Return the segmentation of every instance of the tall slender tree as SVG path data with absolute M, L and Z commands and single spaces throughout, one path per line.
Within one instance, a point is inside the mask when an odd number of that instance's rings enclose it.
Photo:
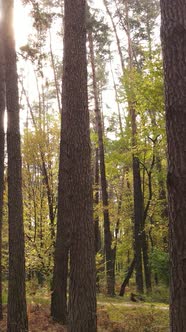
M 71 332 L 96 332 L 96 287 L 94 237 L 94 231 L 92 207 L 92 187 L 89 120 L 87 86 L 86 36 L 86 0 L 66 0 L 64 3 L 65 7 L 64 24 L 64 49 L 62 103 L 62 128 L 61 133 L 60 156 L 58 203 L 58 215 L 57 236 L 55 256 L 54 278 L 52 300 L 52 314 L 55 319 L 64 322 L 67 320 L 66 307 L 66 300 L 68 261 L 68 251 L 70 248 L 70 272 L 69 295 L 69 328 Z
M 21 160 L 20 140 L 19 117 L 19 109 L 18 86 L 17 76 L 16 57 L 15 45 L 13 27 L 13 12 L 14 0 L 2 0 L 3 8 L 2 12 L 3 22 L 3 42 L 5 58 L 5 72 L 6 94 L 6 104 L 8 117 L 7 130 L 8 171 L 8 209 L 9 231 L 9 271 L 8 294 L 8 307 L 7 330 L 9 332 L 24 332 L 28 331 L 28 327 L 26 307 L 25 284 L 25 269 L 24 246 L 23 212 L 22 195 L 22 183 Z
M 136 70 L 140 73 L 145 58 L 144 55 L 144 42 L 145 40 L 149 55 L 149 59 L 152 56 L 153 36 L 156 19 L 159 13 L 159 2 L 156 0 L 141 0 L 140 2 L 136 0 L 117 0 L 111 1 L 107 0 L 103 0 L 107 13 L 110 18 L 115 36 L 122 70 L 125 77 L 131 77 L 128 82 L 128 94 L 127 98 L 130 115 L 132 131 L 132 144 L 134 151 L 137 144 L 138 128 L 138 124 L 136 120 L 136 109 L 135 93 L 131 93 L 134 87 L 133 74 Z M 144 265 L 145 282 L 147 290 L 151 290 L 151 279 L 148 252 L 148 237 L 146 231 L 146 218 L 148 214 L 150 204 L 147 201 L 147 206 L 144 207 L 144 195 L 141 183 L 142 182 L 140 168 L 140 157 L 138 153 L 133 153 L 133 160 L 134 208 L 134 250 L 137 257 L 131 264 L 131 268 L 129 268 L 129 273 L 126 279 L 127 280 L 129 275 L 131 275 L 134 267 L 136 268 L 136 282 L 138 291 L 143 291 L 143 272 L 142 265 Z M 126 60 L 123 45 L 120 39 L 120 34 L 117 29 L 121 29 L 125 32 L 128 42 L 128 53 Z
M 3 210 L 3 202 L 4 182 L 4 155 L 5 135 L 4 124 L 5 102 L 5 88 L 4 57 L 4 53 L 2 39 L 2 20 L 0 23 L 0 78 L 1 76 L 0 85 L 0 321 L 3 317 L 2 302 L 2 232 Z
M 185 27 L 186 21 L 186 2 L 181 0 L 175 0 L 173 3 L 168 0 L 160 0 L 162 20 L 161 33 L 163 50 L 165 83 L 166 123 L 168 146 L 168 174 L 167 178 L 168 190 L 170 242 L 171 278 L 170 287 L 171 291 L 170 302 L 170 313 L 171 319 L 170 328 L 171 332 L 182 332 L 186 330 L 186 272 L 186 226 L 185 222 L 186 218 L 186 155 L 185 151 L 186 141 L 186 98 L 185 94 L 186 88 L 186 31 Z
M 141 234 L 143 218 L 143 197 L 141 185 L 140 164 L 139 158 L 133 153 L 132 157 L 133 169 L 133 176 L 134 198 L 134 248 L 135 256 L 136 278 L 136 284 L 138 292 L 143 292 L 143 280 L 142 265 L 141 238 Z M 134 66 L 133 59 L 133 49 L 131 35 L 131 29 L 130 25 L 129 16 L 128 0 L 125 0 L 126 22 L 126 32 L 128 40 L 128 45 L 129 67 L 129 72 L 132 79 L 132 74 Z M 130 97 L 128 97 L 128 106 L 131 120 L 132 136 L 132 148 L 135 149 L 136 145 L 137 126 L 136 121 L 135 98 L 134 93 L 130 93 Z M 130 88 L 132 92 L 132 82 L 130 82 Z
M 101 185 L 103 205 L 104 211 L 103 210 L 104 222 L 104 239 L 105 253 L 106 265 L 107 287 L 107 294 L 113 296 L 115 293 L 115 268 L 113 259 L 112 240 L 112 235 L 110 227 L 109 203 L 108 194 L 107 180 L 106 176 L 105 155 L 103 139 L 103 128 L 100 109 L 98 91 L 96 79 L 96 70 L 93 39 L 92 31 L 89 28 L 88 37 L 90 52 L 90 58 L 92 74 L 93 86 L 94 101 L 95 105 L 96 129 L 98 137 L 99 154 L 100 164 L 100 169 Z

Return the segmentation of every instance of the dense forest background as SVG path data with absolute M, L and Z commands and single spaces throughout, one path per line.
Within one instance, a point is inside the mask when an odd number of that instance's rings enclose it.
M 135 232 L 139 233 L 141 247 L 136 249 L 141 260 L 142 280 L 144 290 L 153 287 L 159 283 L 168 284 L 167 226 L 166 175 L 166 148 L 163 85 L 162 58 L 157 34 L 160 14 L 158 1 L 145 1 L 129 1 L 127 11 L 122 2 L 110 3 L 106 1 L 102 9 L 97 9 L 95 3 L 90 4 L 88 20 L 88 36 L 87 41 L 89 82 L 89 105 L 91 121 L 92 159 L 92 175 L 94 179 L 94 215 L 96 234 L 97 265 L 100 287 L 105 289 L 105 270 L 104 213 L 107 209 L 109 231 L 112 239 L 110 245 L 113 256 L 113 261 L 118 292 L 122 281 L 135 256 Z M 23 168 L 23 192 L 26 247 L 26 264 L 28 276 L 38 278 L 38 282 L 42 284 L 46 280 L 50 281 L 53 264 L 52 258 L 56 226 L 58 169 L 59 155 L 62 62 L 63 19 L 63 3 L 46 1 L 38 3 L 31 1 L 25 4 L 25 11 L 29 13 L 33 28 L 28 37 L 28 43 L 17 50 L 18 61 L 21 114 Z M 5 274 L 7 265 L 7 210 L 5 204 L 3 230 L 3 269 Z M 103 203 L 104 190 L 108 193 L 107 203 Z M 141 203 L 138 199 L 134 207 L 134 195 L 141 197 Z M 132 178 L 136 172 L 136 184 Z M 105 180 L 106 188 L 102 187 Z M 101 174 L 103 167 L 105 175 Z M 5 190 L 5 203 L 7 195 Z M 97 131 L 101 129 L 101 135 Z
M 125 296 L 129 299 L 136 302 L 143 300 L 168 303 L 169 291 L 168 218 L 166 184 L 166 171 L 167 167 L 162 54 L 159 39 L 160 9 L 158 0 L 104 0 L 99 2 L 91 0 L 86 7 L 88 82 L 88 94 L 90 121 L 91 152 L 91 175 L 93 183 L 93 211 L 95 238 L 94 243 L 96 255 L 96 289 L 99 296 Z M 21 133 L 23 210 L 25 241 L 25 255 L 27 294 L 31 299 L 38 295 L 42 298 L 49 294 L 52 286 L 58 205 L 58 186 L 59 156 L 62 103 L 61 101 L 63 65 L 62 61 L 64 30 L 63 22 L 64 14 L 64 5 L 62 0 L 23 0 L 21 12 L 28 17 L 27 23 L 30 28 L 26 43 L 19 40 L 16 51 L 17 60 Z M 3 194 L 3 216 L 0 224 L 2 237 L 1 249 L 2 259 L 1 265 L 2 291 L 2 300 L 6 303 L 7 291 L 8 261 L 8 216 L 7 151 L 5 151 L 4 187 Z

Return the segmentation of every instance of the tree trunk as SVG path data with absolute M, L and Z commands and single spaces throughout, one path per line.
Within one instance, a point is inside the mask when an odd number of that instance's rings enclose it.
M 116 40 L 117 47 L 120 60 L 122 72 L 123 76 L 125 71 L 124 59 L 123 57 L 121 45 L 117 30 L 116 25 L 113 18 L 112 14 L 109 8 L 108 2 L 107 0 L 103 0 L 104 6 L 105 4 L 106 11 L 108 15 L 110 18 L 112 25 Z
M 95 208 L 98 206 L 99 202 L 99 153 L 98 148 L 96 148 L 95 155 L 95 175 L 94 179 L 95 193 L 94 200 Z M 94 223 L 95 241 L 95 252 L 97 255 L 101 249 L 101 237 L 99 223 L 99 217 L 96 212 L 96 214 L 94 218 Z M 100 290 L 99 279 L 99 271 L 96 270 L 96 287 L 98 294 Z
M 149 261 L 148 250 L 148 240 L 147 235 L 145 229 L 143 229 L 142 234 L 142 247 L 143 259 L 144 267 L 145 283 L 147 292 L 150 292 L 152 288 L 151 285 L 151 273 Z
M 55 233 L 55 223 L 54 225 L 55 217 L 55 212 L 54 197 L 54 193 L 51 187 L 49 176 L 49 170 L 47 170 L 47 164 L 46 166 L 44 155 L 41 148 L 40 146 L 40 152 L 42 163 L 42 170 L 44 182 L 46 187 L 48 203 L 49 215 L 50 223 L 50 227 L 51 239 L 54 247 Z
M 116 269 L 116 262 L 117 252 L 118 238 L 120 227 L 121 215 L 122 203 L 123 197 L 124 183 L 124 179 L 125 173 L 123 169 L 122 176 L 120 186 L 120 191 L 117 204 L 118 204 L 116 222 L 114 232 L 114 245 L 112 250 L 113 254 L 113 258 L 114 270 Z
M 68 249 L 70 245 L 70 273 L 69 296 L 69 332 L 96 332 L 96 284 L 95 261 L 94 239 L 92 183 L 89 119 L 87 87 L 86 37 L 86 0 L 65 0 L 64 58 L 63 67 L 62 122 L 62 131 L 60 151 L 59 190 L 58 213 L 58 223 L 54 275 L 54 284 L 53 301 L 55 296 L 59 298 L 55 303 L 60 305 L 60 296 L 65 300 L 66 286 L 66 280 Z M 63 285 L 60 275 L 55 275 L 57 273 L 61 273 L 65 280 Z
M 115 295 L 115 268 L 113 256 L 112 243 L 112 236 L 110 228 L 109 204 L 108 197 L 107 181 L 106 177 L 105 156 L 103 138 L 103 131 L 101 117 L 101 111 L 100 113 L 98 94 L 96 79 L 95 63 L 93 39 L 92 33 L 89 29 L 88 36 L 90 51 L 91 65 L 93 81 L 93 87 L 95 106 L 96 123 L 98 138 L 99 149 L 100 167 L 101 184 L 102 192 L 103 207 L 104 221 L 104 237 L 105 251 L 106 265 L 107 287 L 107 291 L 108 295 L 113 296 Z
M 132 155 L 133 169 L 133 180 L 134 202 L 134 247 L 135 257 L 136 279 L 136 286 L 138 292 L 143 292 L 143 282 L 142 261 L 142 251 L 141 233 L 142 229 L 144 208 L 143 203 L 143 197 L 142 193 L 141 184 L 140 165 L 138 156 L 134 154 Z M 131 95 L 128 99 L 128 103 L 131 121 L 132 133 L 132 148 L 136 148 L 136 136 L 137 132 L 136 119 L 136 112 L 134 107 L 135 101 L 135 95 L 134 97 L 131 89 Z M 124 0 L 126 15 L 126 26 L 127 26 L 126 30 L 128 41 L 129 68 L 132 74 L 133 66 L 133 52 L 131 36 L 131 32 L 129 20 L 128 5 L 128 0 Z M 130 82 L 131 86 L 132 89 L 132 82 Z
M 135 156 L 133 156 L 133 175 L 134 197 L 134 245 L 135 257 L 136 263 L 135 261 L 136 275 L 136 283 L 137 291 L 139 292 L 143 292 L 143 284 L 142 263 L 141 242 L 141 229 L 143 217 L 143 199 L 141 189 L 141 180 L 139 164 L 139 159 Z
M 150 169 L 148 170 L 146 169 L 148 177 L 148 197 L 146 205 L 144 209 L 143 215 L 142 228 L 141 238 L 142 240 L 142 244 L 143 260 L 144 266 L 145 282 L 147 291 L 150 292 L 152 288 L 151 281 L 151 271 L 149 262 L 148 247 L 148 237 L 146 233 L 145 227 L 146 221 L 151 203 L 153 195 L 152 184 L 152 172 L 155 164 L 155 160 L 156 160 L 154 151 L 156 139 L 153 143 L 154 144 L 153 149 L 153 154 Z
M 4 61 L 4 53 L 2 39 L 3 35 L 2 34 L 2 22 L 0 22 L 0 78 L 1 76 L 0 83 L 0 320 L 4 319 L 3 318 L 2 301 L 2 233 L 3 211 L 3 203 L 4 183 L 4 156 L 5 134 L 4 125 L 5 103 L 5 82 Z
M 112 61 L 111 52 L 109 52 L 110 67 L 113 83 L 114 90 L 115 94 L 115 101 L 117 105 L 118 115 L 118 119 L 120 131 L 120 134 L 122 138 L 124 137 L 122 121 L 120 103 L 118 101 L 118 96 L 119 98 L 118 94 L 117 87 L 115 80 L 114 73 L 112 66 Z
M 99 153 L 98 148 L 96 148 L 95 163 L 95 179 L 94 183 L 95 187 L 95 195 L 94 200 L 95 206 L 98 206 L 99 202 Z M 94 219 L 95 238 L 95 252 L 97 253 L 100 251 L 101 247 L 101 237 L 99 225 L 99 217 L 97 214 Z
M 186 2 L 181 0 L 170 1 L 168 0 L 160 0 L 161 6 L 162 22 L 161 31 L 163 51 L 165 81 L 166 113 L 166 124 L 168 144 L 168 173 L 167 177 L 168 193 L 169 214 L 170 244 L 171 275 L 170 290 L 170 314 L 171 318 L 170 327 L 171 332 L 182 332 L 186 331 L 186 242 L 186 157 L 185 149 L 186 145 L 186 97 L 185 93 L 186 89 L 186 31 L 185 27 L 186 9 Z
M 121 286 L 119 296 L 124 296 L 125 292 L 125 289 L 128 284 L 134 270 L 135 266 L 135 258 L 134 258 L 128 270 L 125 278 Z
M 167 197 L 166 193 L 165 182 L 162 178 L 162 171 L 163 173 L 162 167 L 161 160 L 159 156 L 157 154 L 156 161 L 156 165 L 158 173 L 158 180 L 159 194 L 159 198 L 161 205 L 161 215 L 163 219 L 167 220 L 168 216 L 168 210 Z M 166 241 L 167 243 L 167 240 Z
M 28 327 L 26 307 L 25 284 L 25 269 L 24 246 L 23 212 L 22 195 L 21 153 L 20 144 L 19 113 L 18 84 L 17 78 L 16 57 L 15 47 L 12 24 L 13 20 L 13 0 L 3 0 L 3 26 L 5 61 L 5 72 L 6 94 L 6 102 L 8 118 L 7 131 L 8 170 L 8 209 L 9 231 L 9 271 L 8 294 L 8 306 L 7 329 L 8 332 L 23 332 L 28 331 Z

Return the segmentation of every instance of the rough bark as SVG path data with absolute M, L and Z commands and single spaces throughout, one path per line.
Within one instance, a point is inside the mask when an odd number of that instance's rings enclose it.
M 186 2 L 182 0 L 168 1 L 170 0 L 160 0 L 162 20 L 161 33 L 163 50 L 165 85 L 166 123 L 168 146 L 168 173 L 167 177 L 168 193 L 169 217 L 170 241 L 171 280 L 170 285 L 170 318 L 171 316 L 170 329 L 171 332 L 181 332 L 186 331 L 186 240 L 186 204 L 185 200 L 186 194 L 186 154 L 185 150 L 186 142 L 186 78 Z
M 57 237 L 55 259 L 53 301 L 54 299 L 54 293 L 58 298 L 60 305 L 60 291 L 65 295 L 66 285 L 66 277 L 63 270 L 67 271 L 67 251 L 70 244 L 70 272 L 69 295 L 69 332 L 96 332 L 96 284 L 95 261 L 94 238 L 93 212 L 92 205 L 93 200 L 92 193 L 92 187 L 89 121 L 87 85 L 86 39 L 86 0 L 65 0 L 65 6 L 64 52 L 63 73 L 62 114 L 62 131 L 60 153 L 59 190 L 58 219 Z M 70 243 L 68 243 L 68 232 L 70 232 Z M 65 276 L 64 284 L 60 280 Z M 56 272 L 63 275 L 55 276 Z
M 23 332 L 28 331 L 28 327 L 26 307 L 25 284 L 25 269 L 24 246 L 23 212 L 22 195 L 21 153 L 20 144 L 19 113 L 18 84 L 17 78 L 16 57 L 14 38 L 12 25 L 13 19 L 13 0 L 3 0 L 3 38 L 5 57 L 5 72 L 6 94 L 6 102 L 8 122 L 7 125 L 7 140 L 8 162 L 8 209 L 9 231 L 9 270 L 8 293 L 8 305 L 7 328 L 7 332 Z
M 2 233 L 3 211 L 3 202 L 4 182 L 4 155 L 5 135 L 4 124 L 5 102 L 5 86 L 4 57 L 4 53 L 2 39 L 2 22 L 0 22 L 0 78 L 1 76 L 0 83 L 0 320 L 4 319 L 3 318 L 2 301 Z
M 93 91 L 94 95 L 95 107 L 96 125 L 98 137 L 100 167 L 101 184 L 102 194 L 104 222 L 104 237 L 105 253 L 106 265 L 107 287 L 107 294 L 111 296 L 115 295 L 115 269 L 113 253 L 112 246 L 112 236 L 110 228 L 109 202 L 108 197 L 108 193 L 106 173 L 105 159 L 105 155 L 103 137 L 103 129 L 101 117 L 101 113 L 99 105 L 98 92 L 96 80 L 95 60 L 94 53 L 94 48 L 92 32 L 89 29 L 88 36 L 90 50 L 90 54 L 92 74 L 93 84 Z

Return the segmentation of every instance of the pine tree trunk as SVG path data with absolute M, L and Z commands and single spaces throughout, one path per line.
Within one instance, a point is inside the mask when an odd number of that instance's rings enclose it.
M 89 119 L 88 103 L 87 80 L 86 41 L 86 0 L 65 0 L 65 28 L 64 43 L 65 47 L 64 58 L 64 74 L 63 97 L 63 102 L 64 114 L 66 111 L 66 126 L 71 129 L 68 133 L 67 142 L 63 142 L 67 148 L 69 161 L 70 161 L 69 181 L 71 205 L 72 239 L 70 250 L 70 275 L 69 298 L 69 324 L 71 332 L 96 332 L 97 328 L 96 317 L 96 281 L 94 239 L 93 210 L 92 181 L 90 140 Z
M 8 209 L 9 231 L 9 271 L 8 294 L 8 306 L 7 329 L 8 332 L 23 332 L 28 331 L 28 327 L 26 307 L 25 284 L 25 269 L 24 246 L 23 212 L 22 195 L 22 183 L 21 160 L 20 138 L 19 119 L 19 110 L 18 87 L 15 46 L 12 26 L 13 18 L 13 0 L 3 0 L 3 25 L 5 61 L 6 102 L 8 122 L 7 127 L 7 140 L 8 162 Z
M 58 220 L 57 237 L 55 259 L 53 300 L 57 296 L 59 301 L 54 302 L 60 304 L 60 292 L 63 300 L 65 298 L 66 286 L 66 279 L 68 248 L 70 248 L 70 273 L 69 296 L 69 313 L 68 320 L 70 332 L 96 332 L 96 285 L 95 258 L 94 237 L 92 183 L 89 119 L 87 87 L 86 37 L 86 0 L 65 0 L 65 16 L 63 78 L 62 111 L 62 130 L 60 154 Z M 55 274 L 64 273 L 65 278 L 63 286 L 60 276 Z M 53 302 L 53 308 L 58 309 L 55 307 Z
M 5 134 L 4 125 L 5 103 L 5 82 L 4 61 L 4 53 L 2 39 L 2 22 L 0 22 L 0 78 L 1 76 L 0 83 L 0 320 L 4 319 L 3 318 L 2 301 L 2 233 L 3 211 L 3 203 L 4 183 L 4 156 Z
M 178 0 L 171 1 L 167 0 L 160 0 L 161 6 L 162 22 L 161 31 L 163 51 L 165 84 L 166 110 L 166 124 L 168 143 L 168 174 L 167 178 L 168 192 L 169 216 L 170 242 L 171 277 L 170 288 L 170 314 L 171 318 L 170 329 L 171 332 L 186 332 L 186 154 L 185 150 L 186 146 L 186 58 L 186 5 L 186 1 Z
M 136 286 L 138 292 L 143 292 L 143 282 L 142 261 L 142 246 L 141 235 L 143 220 L 144 207 L 143 203 L 143 198 L 141 186 L 141 179 L 139 158 L 134 153 L 132 157 L 133 167 L 133 180 L 134 202 L 134 247 L 135 257 L 136 279 Z M 132 92 L 132 82 L 130 82 L 131 86 L 131 96 L 128 97 L 128 105 L 130 114 L 132 131 L 132 148 L 136 148 L 136 136 L 137 132 L 136 119 L 136 112 L 134 107 L 135 103 L 135 97 Z M 129 17 L 128 0 L 124 0 L 126 15 L 126 23 L 127 27 L 126 30 L 128 41 L 129 68 L 132 74 L 133 66 L 133 52 L 131 36 L 131 30 L 130 26 Z

